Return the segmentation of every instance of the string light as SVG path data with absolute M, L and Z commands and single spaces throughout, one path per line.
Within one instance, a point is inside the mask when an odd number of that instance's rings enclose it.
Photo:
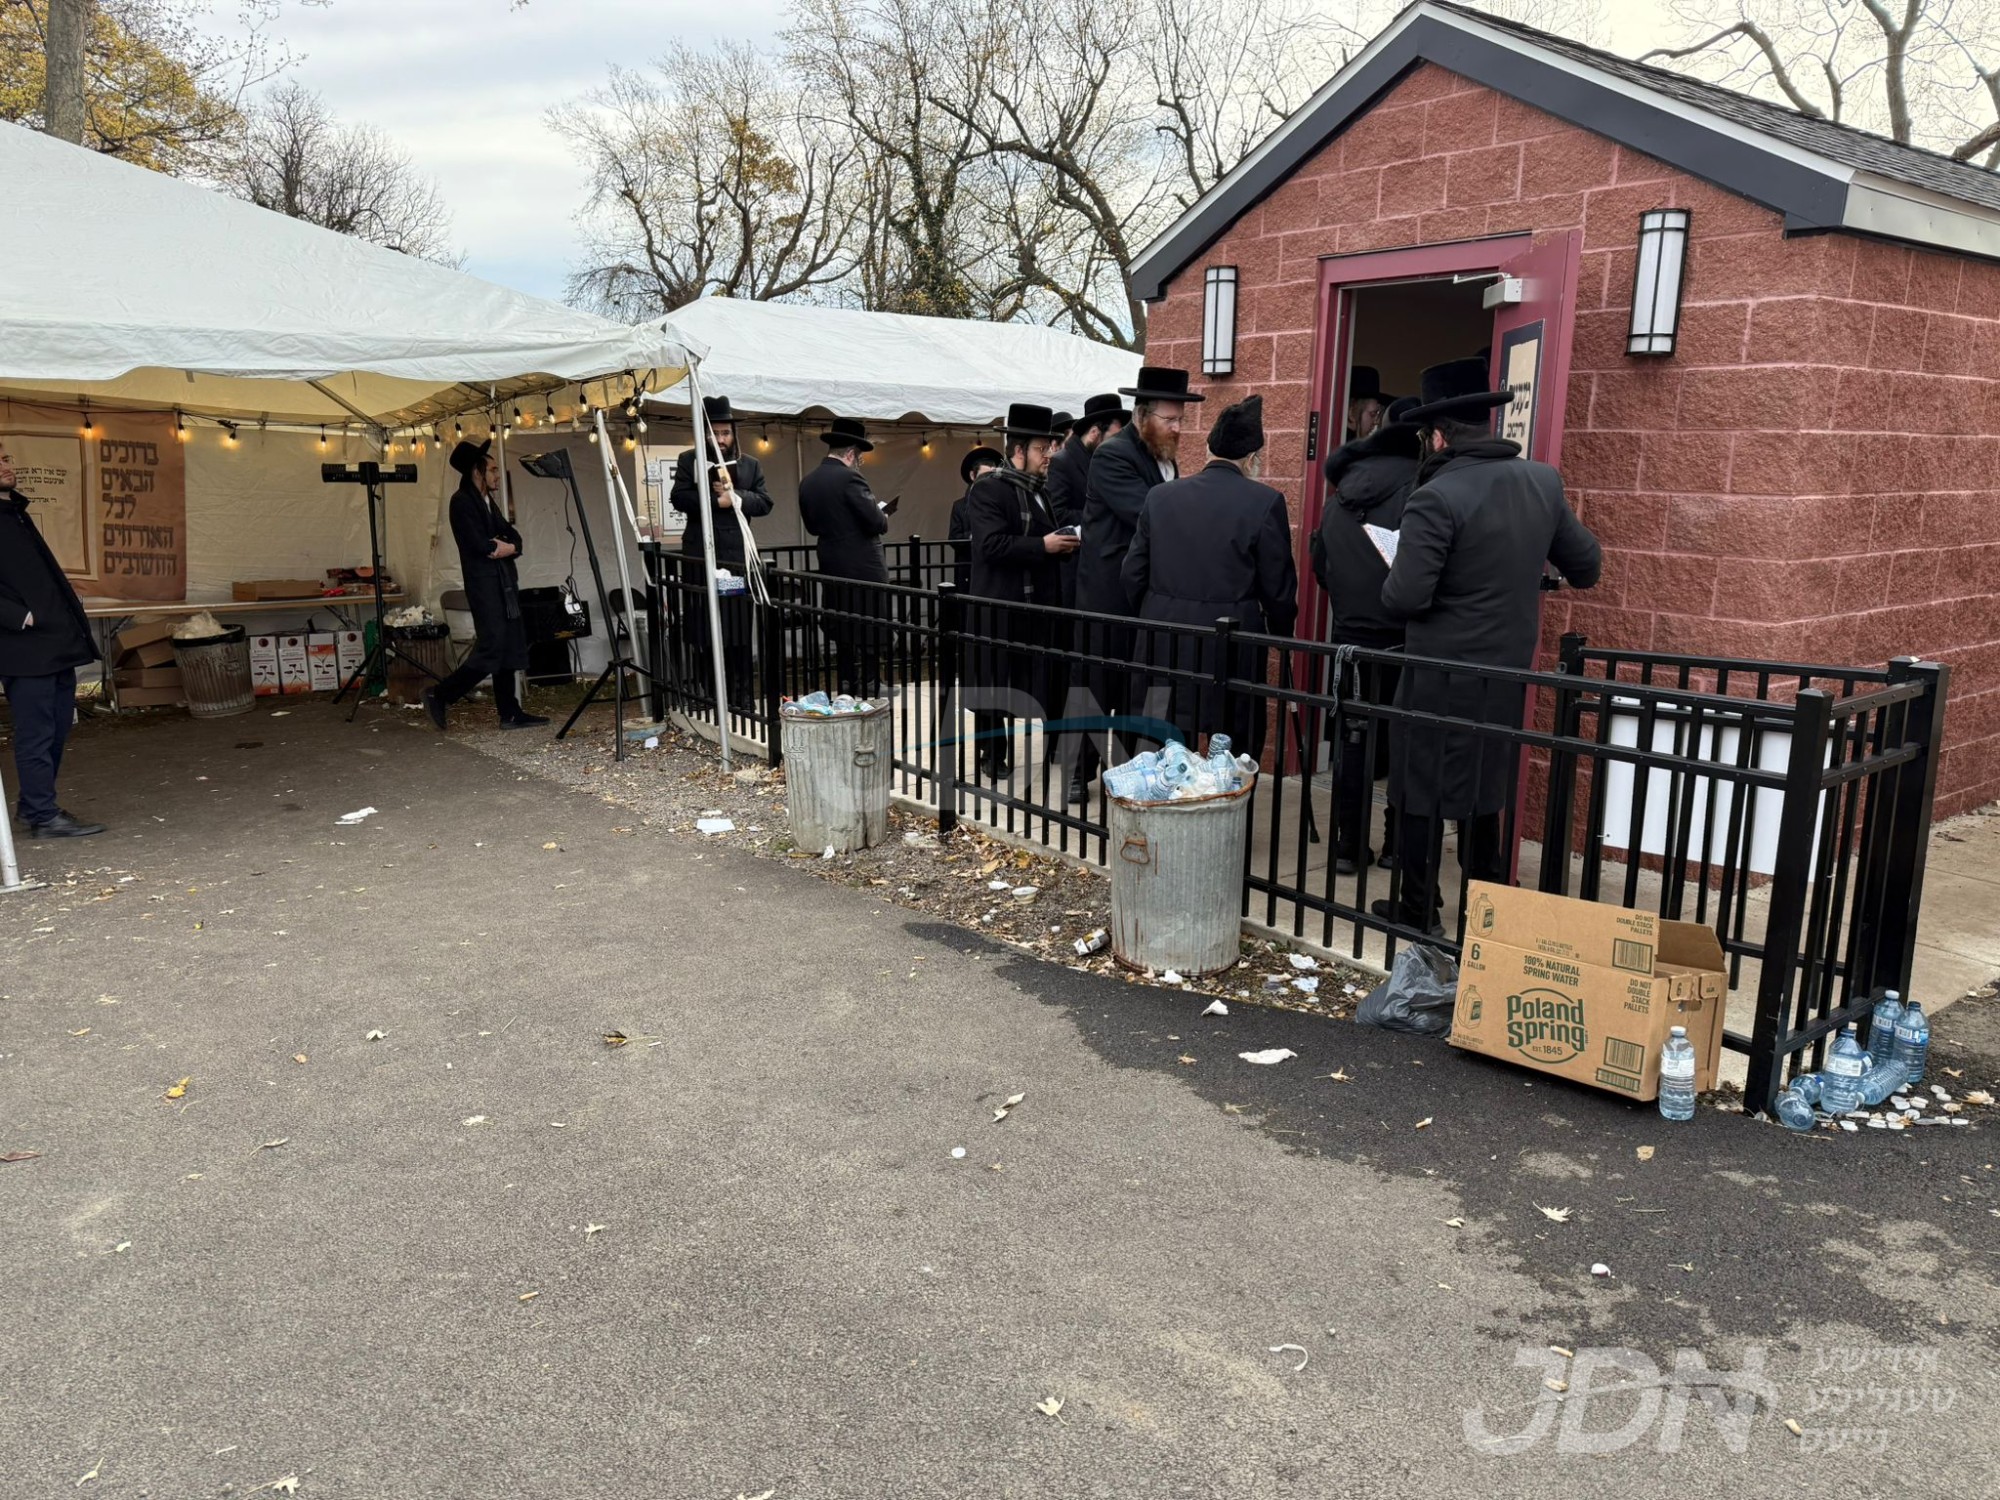
M 648 430 L 648 426 L 642 415 L 636 419 L 635 425 L 636 431 L 640 434 L 645 434 Z
M 320 452 L 325 452 L 328 446 L 325 426 L 322 423 L 319 429 L 318 448 Z
M 928 432 L 924 432 L 921 436 L 920 452 L 927 457 L 931 454 L 932 448 L 931 441 Z
M 239 440 L 237 430 L 234 424 L 225 421 L 221 424 L 223 428 L 223 443 L 226 448 L 233 449 L 237 447 Z
M 599 435 L 596 427 L 593 425 L 587 429 L 587 437 L 589 442 L 594 445 L 599 442 Z
M 524 418 L 520 408 L 517 404 L 512 410 L 512 423 L 523 425 L 531 425 L 532 418 Z
M 464 436 L 464 430 L 462 422 L 455 422 L 454 427 L 454 434 L 455 440 L 462 440 Z
M 758 440 L 760 452 L 768 452 L 770 448 L 770 441 L 767 427 L 761 428 Z
M 557 420 L 557 415 L 552 403 L 545 406 L 545 417 L 547 422 L 552 426 L 556 424 Z
M 177 410 L 175 416 L 175 431 L 177 441 L 183 443 L 188 442 L 188 433 L 182 413 Z
M 95 437 L 95 430 L 94 419 L 86 405 L 83 414 L 82 436 L 86 439 L 91 439 Z

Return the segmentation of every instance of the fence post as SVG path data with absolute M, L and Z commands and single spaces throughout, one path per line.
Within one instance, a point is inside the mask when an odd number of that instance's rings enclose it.
M 1925 685 L 1924 695 L 1908 705 L 1904 742 L 1920 746 L 1918 759 L 1898 768 L 1889 814 L 1890 828 L 1885 856 L 1885 900 L 1872 980 L 1874 988 L 1894 988 L 1908 996 L 1922 899 L 1950 672 L 1947 665 L 1900 657 L 1890 663 L 1890 682 L 1922 681 Z
M 955 583 L 948 579 L 937 585 L 937 646 L 936 779 L 939 834 L 950 834 L 957 827 L 959 774 L 959 719 L 957 693 L 961 654 L 961 601 Z
M 783 759 L 781 702 L 785 675 L 784 651 L 785 625 L 778 599 L 774 596 L 768 605 L 755 605 L 760 628 L 759 659 L 761 695 L 767 733 L 767 762 L 774 767 L 780 765 Z
M 1791 1031 L 1790 1003 L 1799 966 L 1799 947 L 1809 903 L 1827 749 L 1831 734 L 1831 695 L 1820 689 L 1800 690 L 1793 708 L 1791 736 L 1750 1049 L 1745 1105 L 1747 1112 L 1771 1111 L 1779 1091 Z
M 907 541 L 905 557 L 904 585 L 914 589 L 922 587 L 922 565 L 921 561 L 922 541 L 918 534 L 911 533 Z
M 1213 669 L 1213 684 L 1218 695 L 1217 716 L 1219 722 L 1209 727 L 1209 733 L 1232 733 L 1231 699 L 1232 695 L 1230 684 L 1233 674 L 1233 637 L 1241 622 L 1233 617 L 1221 617 L 1216 620 L 1214 627 L 1217 653 Z M 1231 746 L 1235 754 L 1251 754 L 1251 743 Z M 1202 726 L 1197 722 L 1194 730 L 1198 735 Z M 1189 745 L 1190 752 L 1196 750 L 1197 746 Z M 1256 741 L 1253 729 L 1251 742 Z
M 1574 805 L 1577 758 L 1573 752 L 1552 750 L 1549 755 L 1539 887 L 1540 891 L 1567 896 L 1574 821 Z M 1567 686 L 1558 689 L 1551 727 L 1558 739 L 1575 739 L 1580 732 L 1581 715 L 1580 688 Z M 1587 643 L 1584 635 L 1572 632 L 1561 636 L 1557 671 L 1566 678 L 1581 679 L 1584 675 L 1583 653 Z

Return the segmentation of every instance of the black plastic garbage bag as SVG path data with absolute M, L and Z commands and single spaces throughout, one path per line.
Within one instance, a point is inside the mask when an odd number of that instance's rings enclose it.
M 1360 1024 L 1396 1031 L 1425 1035 L 1443 1035 L 1450 1029 L 1459 970 L 1454 959 L 1443 950 L 1422 946 L 1403 947 L 1393 962 L 1390 978 L 1379 985 L 1359 1004 L 1355 1019 Z

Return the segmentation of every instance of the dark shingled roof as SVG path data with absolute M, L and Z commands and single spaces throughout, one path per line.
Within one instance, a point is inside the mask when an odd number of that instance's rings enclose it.
M 1851 126 L 1806 115 L 1784 104 L 1762 99 L 1667 69 L 1635 61 L 1446 0 L 1432 0 L 1439 8 L 1455 11 L 1497 30 L 1512 33 L 1540 48 L 1721 117 L 1729 121 L 1848 166 L 1986 207 L 2000 209 L 2000 173 Z

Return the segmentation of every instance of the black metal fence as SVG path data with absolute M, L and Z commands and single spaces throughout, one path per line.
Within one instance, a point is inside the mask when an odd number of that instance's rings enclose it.
M 1748 1055 L 1748 1108 L 1767 1108 L 1791 1071 L 1819 1065 L 1833 1033 L 1866 1015 L 1882 988 L 1909 989 L 1949 669 L 1908 659 L 1873 670 L 1601 650 L 1565 636 L 1554 671 L 1519 671 L 1248 634 L 1226 620 L 1201 629 L 963 597 L 955 586 L 952 544 L 912 540 L 891 550 L 891 577 L 919 583 L 863 584 L 789 567 L 785 548 L 766 553 L 771 608 L 725 600 L 725 658 L 733 675 L 728 728 L 779 759 L 778 703 L 817 688 L 861 687 L 894 695 L 895 790 L 935 809 L 942 829 L 966 819 L 1098 864 L 1107 860 L 1104 790 L 1092 777 L 1107 746 L 1114 764 L 1138 746 L 1225 729 L 1263 764 L 1241 876 L 1245 916 L 1266 928 L 1379 964 L 1411 940 L 1458 946 L 1467 876 L 1478 874 L 1712 926 L 1724 945 L 1733 993 L 1754 997 L 1749 1028 L 1727 1027 L 1724 1045 Z M 657 710 L 716 722 L 701 569 L 657 549 L 649 554 Z M 1433 867 L 1447 925 L 1441 939 L 1426 928 L 1423 884 L 1404 849 L 1389 868 L 1374 860 L 1395 821 L 1381 780 L 1399 754 L 1408 776 L 1450 766 L 1481 793 L 1487 818 L 1405 825 L 1439 846 Z

